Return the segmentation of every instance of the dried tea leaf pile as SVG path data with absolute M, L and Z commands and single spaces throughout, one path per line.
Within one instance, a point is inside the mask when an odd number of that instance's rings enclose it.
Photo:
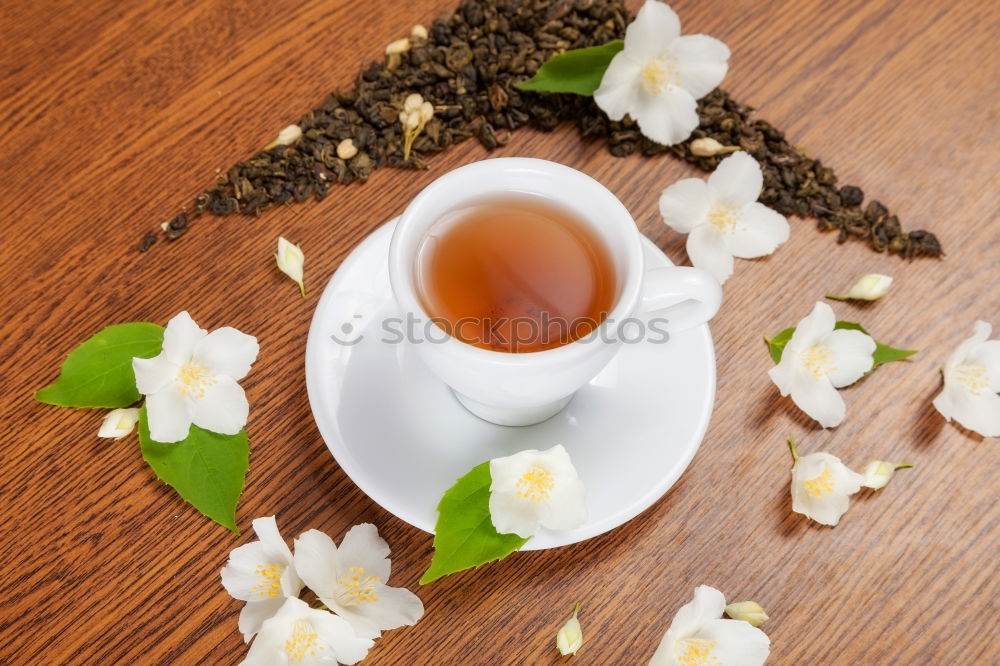
M 563 51 L 599 45 L 623 37 L 629 18 L 621 0 L 464 0 L 456 11 L 435 19 L 428 30 L 417 26 L 409 38 L 388 44 L 386 58 L 365 68 L 350 91 L 333 93 L 298 122 L 302 135 L 294 144 L 269 147 L 220 176 L 215 186 L 197 196 L 192 214 L 182 213 L 163 225 L 163 235 L 172 240 L 187 232 L 192 218 L 207 213 L 218 216 L 236 214 L 257 215 L 274 204 L 324 198 L 333 185 L 365 180 L 378 167 L 424 168 L 423 158 L 473 136 L 489 150 L 507 142 L 511 130 L 527 125 L 547 131 L 565 122 L 576 123 L 582 137 L 606 141 L 612 155 L 622 157 L 637 151 L 648 157 L 666 151 L 709 171 L 726 155 L 698 156 L 690 149 L 692 140 L 708 137 L 751 153 L 762 165 L 765 176 L 761 200 L 782 213 L 816 217 L 821 229 L 838 231 L 838 242 L 854 237 L 866 239 L 873 249 L 908 257 L 943 254 L 935 235 L 924 231 L 903 232 L 897 217 L 876 200 L 864 205 L 862 190 L 853 186 L 838 187 L 835 173 L 788 142 L 782 132 L 763 120 L 753 118 L 753 111 L 718 88 L 698 102 L 700 125 L 688 142 L 667 148 L 643 137 L 631 119 L 611 123 L 588 96 L 522 92 L 513 86 L 533 75 L 545 60 Z M 407 152 L 404 105 L 414 93 L 433 106 L 433 116 L 421 125 Z M 139 245 L 146 251 L 158 237 L 148 233 Z

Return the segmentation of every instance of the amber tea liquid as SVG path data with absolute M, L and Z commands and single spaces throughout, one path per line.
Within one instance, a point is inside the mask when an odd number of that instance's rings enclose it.
M 575 213 L 542 197 L 527 195 L 508 195 L 474 202 L 448 213 L 431 228 L 421 245 L 416 268 L 417 291 L 426 312 L 447 332 L 465 342 L 485 349 L 515 353 L 542 351 L 564 345 L 587 335 L 606 318 L 616 299 L 617 280 L 610 252 L 596 232 Z

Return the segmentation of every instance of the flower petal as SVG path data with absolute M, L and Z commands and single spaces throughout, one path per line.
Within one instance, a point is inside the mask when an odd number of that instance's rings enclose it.
M 292 554 L 277 528 L 276 521 L 274 516 L 256 518 L 252 522 L 252 527 L 258 539 L 263 545 L 268 556 L 272 558 L 276 558 L 285 563 L 292 563 Z
M 720 235 L 716 233 L 710 225 L 701 225 L 691 230 L 687 240 L 686 249 L 693 266 L 708 271 L 722 284 L 733 272 L 733 259 Z
M 538 504 L 519 498 L 515 491 L 491 491 L 489 499 L 489 509 L 492 523 L 497 532 L 503 534 L 514 533 L 523 538 L 529 538 L 538 532 L 540 518 L 540 508 Z
M 613 121 L 620 121 L 634 107 L 641 92 L 640 75 L 640 65 L 623 52 L 614 56 L 603 76 L 600 85 L 593 95 L 594 101 L 603 112 Z
M 974 394 L 957 382 L 950 382 L 946 380 L 945 387 L 932 403 L 947 420 L 955 420 L 964 427 L 987 437 L 1000 437 L 1000 396 L 992 392 L 984 391 Z
M 707 219 L 710 207 L 707 185 L 703 179 L 697 178 L 686 178 L 678 181 L 664 189 L 659 201 L 659 208 L 665 223 L 679 233 L 688 233 L 695 227 L 704 223 Z
M 136 380 L 137 391 L 144 395 L 150 395 L 165 389 L 175 378 L 179 370 L 179 366 L 170 361 L 163 352 L 162 353 L 154 357 L 146 359 L 136 357 L 132 359 L 132 366 Z
M 835 457 L 829 454 L 824 454 L 836 461 L 836 464 L 831 464 L 835 492 L 844 493 L 848 495 L 852 495 L 860 490 L 865 484 L 866 478 L 864 474 L 855 472 L 849 468 Z
M 723 613 L 726 605 L 724 595 L 718 590 L 706 585 L 701 585 L 695 589 L 693 600 L 679 609 L 674 618 L 667 632 L 678 639 L 693 635 L 708 621 L 719 618 Z
M 628 112 L 638 125 L 642 134 L 656 142 L 665 145 L 673 145 L 686 140 L 699 125 L 696 100 L 683 88 L 669 88 L 654 97 L 644 90 L 639 90 Z
M 374 639 L 382 636 L 378 625 L 371 619 L 365 616 L 360 610 L 362 606 L 354 604 L 349 605 L 341 603 L 338 597 L 326 597 L 317 595 L 328 608 L 349 623 L 356 635 L 366 638 Z
M 177 365 L 183 365 L 189 361 L 198 342 L 207 335 L 207 331 L 199 327 L 190 316 L 187 311 L 182 311 L 171 319 L 165 328 L 163 344 L 163 354 L 173 363 Z
M 312 625 L 318 636 L 320 642 L 327 648 L 325 652 L 332 653 L 332 660 L 325 658 L 317 661 L 324 664 L 333 663 L 338 663 L 350 666 L 357 663 L 365 658 L 373 643 L 371 639 L 357 635 L 349 623 L 334 614 L 314 609 L 309 618 Z
M 789 395 L 795 382 L 795 376 L 801 371 L 792 360 L 783 354 L 781 361 L 768 371 L 768 376 L 777 387 L 782 397 Z
M 798 372 L 794 376 L 790 394 L 793 401 L 799 408 L 825 428 L 835 427 L 842 422 L 846 414 L 846 406 L 843 399 L 827 377 L 817 377 L 805 372 Z
M 373 524 L 365 523 L 352 527 L 344 536 L 338 548 L 338 557 L 343 567 L 362 567 L 366 575 L 376 576 L 383 582 L 387 581 L 390 575 L 389 546 L 378 534 L 377 528 Z
M 987 322 L 978 319 L 974 324 L 974 330 L 972 336 L 962 341 L 956 348 L 944 365 L 945 368 L 966 364 L 968 358 L 980 345 L 988 340 L 992 331 L 991 325 Z
M 1000 340 L 990 340 L 980 344 L 968 357 L 969 363 L 985 367 L 988 379 L 988 387 L 990 391 L 996 392 L 1000 392 Z
M 301 613 L 299 604 L 306 606 L 305 602 L 294 598 L 283 599 L 283 604 L 273 616 L 263 621 L 258 630 L 256 637 L 250 645 L 245 659 L 241 662 L 241 666 L 274 666 L 276 660 L 280 660 L 284 656 L 284 643 L 290 637 L 297 614 Z M 250 618 L 246 621 L 249 625 Z
M 203 362 L 207 370 L 213 373 L 226 375 L 238 381 L 248 373 L 259 352 L 259 346 L 256 338 L 241 332 L 231 327 L 223 327 L 212 332 L 198 342 L 193 351 L 193 357 Z
M 254 531 L 264 548 L 265 554 L 269 562 L 281 562 L 285 567 L 281 577 L 281 588 L 284 596 L 297 596 L 302 589 L 303 585 L 293 565 L 293 554 L 278 530 L 274 516 L 256 518 L 252 523 Z
M 763 185 L 763 178 L 760 165 L 751 155 L 743 151 L 739 151 L 720 161 L 716 168 L 708 178 L 708 186 L 713 199 L 713 205 L 727 204 L 732 206 L 741 207 L 756 201 L 760 195 Z
M 373 590 L 378 597 L 377 601 L 349 606 L 353 615 L 363 618 L 382 631 L 390 630 L 403 626 L 413 625 L 422 617 L 424 610 L 422 602 L 415 594 L 404 588 L 398 588 L 385 585 L 379 585 Z
M 797 354 L 806 349 L 820 343 L 834 328 L 836 321 L 835 314 L 830 306 L 821 302 L 817 302 L 810 314 L 799 321 L 791 338 L 786 345 L 781 359 L 785 361 L 785 355 L 789 353 L 793 354 L 788 360 L 798 362 Z
M 145 404 L 150 435 L 151 439 L 157 442 L 168 443 L 180 441 L 187 437 L 193 420 L 195 409 L 193 402 L 169 385 L 164 389 L 147 396 Z
M 722 82 L 728 70 L 729 48 L 718 39 L 702 34 L 680 36 L 669 45 L 676 60 L 680 75 L 680 85 L 697 100 L 708 94 Z
M 220 573 L 222 585 L 233 598 L 249 602 L 260 601 L 261 597 L 256 588 L 262 583 L 261 578 L 256 572 L 258 566 L 274 563 L 261 542 L 256 541 L 238 547 L 230 552 L 228 562 L 222 569 Z
M 867 372 L 871 370 L 874 364 L 873 354 L 876 348 L 876 344 L 872 337 L 860 331 L 845 329 L 839 329 L 831 332 L 824 337 L 822 343 L 831 350 L 834 369 L 827 376 L 834 387 L 839 388 L 852 384 L 863 376 Z
M 301 580 L 321 598 L 330 598 L 335 596 L 339 586 L 338 579 L 343 569 L 335 544 L 329 536 L 318 530 L 312 529 L 301 534 L 294 542 L 294 566 Z
M 274 616 L 285 602 L 285 597 L 275 597 L 259 601 L 254 601 L 246 603 L 240 613 L 238 623 L 239 630 L 243 635 L 245 643 L 249 643 L 256 633 L 259 632 L 264 622 Z
M 728 251 L 736 258 L 751 259 L 770 254 L 781 244 L 788 240 L 790 231 L 787 219 L 781 214 L 758 202 L 753 202 L 743 207 L 740 217 L 733 232 L 722 236 Z
M 712 663 L 725 664 L 725 666 L 762 666 L 770 653 L 770 641 L 767 635 L 761 630 L 744 621 L 717 618 L 707 621 L 699 631 L 697 637 L 715 643 L 710 653 L 714 659 Z
M 587 514 L 585 498 L 585 489 L 583 483 L 578 478 L 564 481 L 557 481 L 557 486 L 550 499 L 542 503 L 542 509 L 540 521 L 544 527 L 554 530 L 570 530 L 578 528 L 586 522 Z
M 624 44 L 624 51 L 637 60 L 644 61 L 659 56 L 680 36 L 681 26 L 679 18 L 670 6 L 656 0 L 647 0 L 639 10 L 634 20 L 627 26 Z
M 244 391 L 234 379 L 222 374 L 215 376 L 215 383 L 206 388 L 204 396 L 194 400 L 193 423 L 197 426 L 216 433 L 231 435 L 237 434 L 245 425 L 248 417 L 249 407 Z

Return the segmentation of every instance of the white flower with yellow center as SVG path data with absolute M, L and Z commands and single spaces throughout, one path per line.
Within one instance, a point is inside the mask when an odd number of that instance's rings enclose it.
M 667 4 L 654 0 L 647 0 L 626 30 L 623 50 L 614 56 L 593 96 L 596 103 L 613 121 L 621 121 L 627 112 L 635 121 L 643 134 L 657 143 L 671 145 L 686 140 L 699 123 L 695 102 L 719 85 L 727 73 L 730 52 L 727 46 L 717 39 L 701 34 L 681 36 L 680 19 Z
M 239 628 L 247 642 L 259 631 L 263 622 L 273 616 L 282 605 L 287 597 L 297 597 L 303 586 L 293 566 L 293 555 L 278 531 L 275 517 L 256 518 L 251 524 L 259 540 L 240 546 L 231 552 L 227 564 L 221 571 L 222 584 L 232 597 L 246 602 L 239 618 Z
M 364 659 L 373 644 L 372 639 L 358 636 L 347 621 L 329 612 L 313 608 L 298 598 L 287 598 L 274 616 L 265 621 L 242 664 L 246 666 L 327 666 L 338 664 L 352 665 Z
M 944 388 L 933 402 L 936 409 L 948 420 L 953 419 L 966 428 L 987 437 L 1000 437 L 1000 373 L 1000 340 L 989 340 L 992 329 L 988 322 L 976 321 L 973 335 L 958 346 L 943 366 Z
M 709 271 L 721 284 L 733 273 L 733 257 L 748 259 L 770 254 L 789 238 L 789 224 L 785 217 L 757 201 L 763 185 L 762 171 L 757 161 L 747 153 L 740 151 L 722 160 L 706 181 L 698 178 L 683 179 L 666 188 L 659 199 L 660 211 L 666 224 L 678 232 L 688 234 L 686 249 L 694 266 Z
M 194 322 L 185 310 L 170 320 L 164 333 L 162 353 L 150 359 L 134 358 L 132 363 L 138 391 L 146 396 L 146 406 L 150 437 L 157 442 L 176 442 L 186 438 L 192 424 L 213 432 L 230 435 L 238 433 L 247 421 L 249 407 L 243 390 L 237 382 L 247 374 L 259 351 L 257 340 L 230 327 L 221 328 L 209 333 Z
M 725 598 L 721 592 L 711 587 L 703 585 L 696 588 L 693 601 L 681 607 L 678 611 L 649 664 L 653 666 L 758 666 L 764 663 L 769 654 L 770 641 L 766 634 L 746 621 L 721 618 L 726 606 Z
M 781 361 L 767 373 L 784 396 L 790 395 L 795 404 L 824 428 L 835 427 L 843 421 L 846 413 L 846 406 L 837 389 L 852 384 L 873 368 L 876 343 L 870 336 L 857 330 L 835 329 L 836 320 L 833 310 L 826 304 L 818 302 L 811 313 L 799 322 L 791 338 L 783 349 Z
M 304 582 L 328 608 L 349 622 L 359 636 L 377 638 L 382 631 L 417 623 L 424 611 L 422 601 L 408 589 L 391 587 L 386 584 L 390 574 L 389 546 L 379 536 L 375 525 L 365 523 L 351 528 L 344 537 L 338 549 L 330 537 L 317 530 L 308 530 L 295 540 L 294 566 Z
M 854 472 L 842 463 L 840 459 L 826 452 L 819 452 L 800 456 L 796 448 L 794 438 L 789 438 L 789 445 L 794 460 L 791 472 L 791 492 L 793 503 L 792 508 L 794 512 L 802 514 L 819 523 L 832 526 L 837 525 L 841 517 L 848 509 L 851 495 L 859 491 L 866 481 L 865 475 Z
M 584 487 L 564 447 L 557 445 L 543 452 L 536 450 L 526 450 L 507 457 L 490 460 L 491 481 L 489 507 L 492 522 L 498 533 L 514 533 L 524 538 L 532 537 L 541 526 L 554 530 L 570 530 L 581 526 L 586 519 L 586 511 Z

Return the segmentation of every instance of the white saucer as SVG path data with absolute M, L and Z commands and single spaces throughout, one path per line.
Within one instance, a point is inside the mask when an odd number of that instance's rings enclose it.
M 525 550 L 552 548 L 575 543 L 608 531 L 628 521 L 659 499 L 685 470 L 703 438 L 713 408 L 716 374 L 713 345 L 707 324 L 676 335 L 665 344 L 643 343 L 625 345 L 604 371 L 581 389 L 565 409 L 544 423 L 523 427 L 504 427 L 485 422 L 463 409 L 449 389 L 420 362 L 410 345 L 386 342 L 397 336 L 384 332 L 385 318 L 398 316 L 389 286 L 387 264 L 389 241 L 397 220 L 392 220 L 368 236 L 339 267 L 322 295 L 312 321 L 306 349 L 306 381 L 311 407 L 321 435 L 342 469 L 372 499 L 397 517 L 427 532 L 433 532 L 440 496 L 460 477 L 485 460 L 527 449 L 545 449 L 560 443 L 566 447 L 586 487 L 589 519 L 581 528 L 566 532 L 541 532 L 525 544 Z M 644 237 L 646 268 L 671 265 L 666 256 Z M 355 344 L 339 344 L 332 336 Z

